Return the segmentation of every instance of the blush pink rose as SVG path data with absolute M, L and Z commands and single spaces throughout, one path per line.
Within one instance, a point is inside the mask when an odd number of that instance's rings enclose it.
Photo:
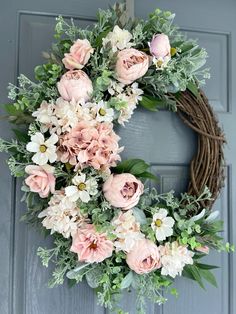
M 149 67 L 149 59 L 148 55 L 143 52 L 140 51 L 133 48 L 129 48 L 131 49 L 125 49 L 121 51 L 118 52 L 116 66 L 116 70 L 117 80 L 122 83 L 128 85 L 126 84 L 131 84 L 131 83 L 144 75 L 147 71 Z
M 41 166 L 35 165 L 30 165 L 25 167 L 25 172 L 29 175 L 25 180 L 26 185 L 29 186 L 31 192 L 35 192 L 38 193 L 41 198 L 46 198 L 49 194 L 50 192 L 54 194 L 55 188 L 55 178 L 53 174 L 55 168 L 48 165 Z
M 85 101 L 85 102 L 89 100 L 93 91 L 93 89 L 92 82 L 84 71 L 80 70 L 72 70 L 74 71 L 69 71 L 64 74 L 61 78 L 57 85 L 58 90 L 62 98 L 67 101 L 75 100 L 76 102 L 79 101 Z
M 62 61 L 67 69 L 71 70 L 76 69 L 82 69 L 87 63 L 90 57 L 90 55 L 95 50 L 91 47 L 90 42 L 86 39 L 80 40 L 82 39 L 79 39 L 75 41 L 75 42 L 70 48 L 70 52 L 64 54 L 64 59 L 63 57 Z
M 155 57 L 158 59 L 161 58 L 170 57 L 171 55 L 171 48 L 168 35 L 163 34 L 158 34 L 154 35 L 150 44 L 150 53 Z
M 106 182 L 104 183 L 103 188 L 104 195 L 106 199 L 112 206 L 126 210 L 134 207 L 139 201 L 140 196 L 143 192 L 144 187 L 141 181 L 137 179 L 134 175 L 127 173 L 120 174 L 110 175 Z
M 79 229 L 73 237 L 72 245 L 70 250 L 73 252 L 78 254 L 78 259 L 80 262 L 93 263 L 98 263 L 111 256 L 113 251 L 113 241 L 108 240 L 105 233 L 97 233 L 93 225 L 87 223 L 83 228 Z
M 148 273 L 161 267 L 159 248 L 151 241 L 147 239 L 140 239 L 142 240 L 138 240 L 132 249 L 129 253 L 127 253 L 126 261 L 129 267 L 138 274 L 143 274 Z

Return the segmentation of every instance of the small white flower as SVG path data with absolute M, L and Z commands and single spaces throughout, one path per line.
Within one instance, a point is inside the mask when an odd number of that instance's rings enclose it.
M 122 50 L 126 48 L 130 48 L 133 44 L 129 42 L 132 38 L 132 34 L 128 31 L 124 29 L 122 29 L 117 25 L 115 25 L 113 31 L 108 33 L 108 35 L 104 38 L 103 39 L 103 46 L 110 42 L 112 47 L 112 51 L 115 52 L 119 49 L 120 50 Z
M 32 141 L 27 144 L 26 149 L 30 152 L 31 152 L 35 153 L 32 158 L 33 162 L 41 166 L 47 164 L 48 160 L 51 163 L 55 162 L 57 158 L 56 149 L 55 143 L 56 144 L 58 140 L 58 136 L 56 134 L 52 134 L 46 141 L 43 134 L 39 132 L 38 132 L 32 136 L 31 135 L 31 140 Z
M 54 108 L 54 104 L 50 103 L 48 103 L 45 101 L 43 101 L 38 109 L 34 112 L 32 114 L 33 117 L 36 117 L 36 120 L 43 124 L 50 125 L 52 122 L 53 112 Z
M 127 87 L 127 94 L 129 95 L 130 101 L 130 102 L 132 101 L 136 104 L 138 104 L 139 101 L 142 100 L 142 96 L 141 95 L 143 94 L 143 90 L 139 88 L 138 87 L 138 83 L 134 82 L 136 83 L 134 83 L 130 86 Z
M 98 191 L 97 188 L 97 183 L 95 179 L 91 178 L 86 180 L 86 175 L 84 174 L 79 175 L 77 174 L 72 180 L 73 185 L 66 187 L 65 190 L 66 195 L 71 201 L 75 202 L 79 199 L 83 202 L 87 203 L 88 202 L 89 202 L 92 195 L 96 195 Z
M 153 62 L 155 65 L 157 70 L 163 70 L 166 66 L 167 68 L 168 62 L 169 62 L 171 58 L 168 56 L 164 57 L 163 59 L 163 57 L 159 57 L 158 59 L 154 57 L 153 58 Z
M 110 95 L 121 94 L 123 92 L 125 85 L 121 83 L 114 80 L 111 80 L 110 86 L 108 87 L 108 91 Z
M 137 241 L 144 238 L 145 236 L 140 230 L 140 225 L 136 220 L 133 214 L 133 210 L 129 210 L 125 212 L 120 211 L 119 215 L 114 220 L 113 218 L 112 224 L 115 228 L 114 233 L 115 234 L 117 238 L 114 244 L 116 251 L 120 251 L 121 250 L 127 253 L 131 251 Z
M 173 234 L 173 227 L 175 222 L 173 218 L 171 217 L 167 217 L 168 212 L 167 211 L 166 209 L 162 208 L 160 208 L 158 212 L 153 216 L 153 221 L 151 225 L 152 229 L 154 230 L 156 235 L 156 239 L 159 241 L 162 241 Z
M 99 122 L 112 122 L 114 117 L 114 111 L 113 109 L 108 107 L 106 103 L 104 101 L 100 101 L 92 110 L 94 111 L 95 109 L 96 120 Z

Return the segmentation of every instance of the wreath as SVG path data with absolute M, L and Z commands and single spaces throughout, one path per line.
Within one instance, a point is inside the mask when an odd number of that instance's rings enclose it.
M 9 153 L 8 165 L 13 176 L 24 178 L 22 186 L 23 197 L 28 209 L 22 219 L 40 228 L 53 239 L 54 246 L 50 248 L 38 248 L 37 254 L 46 268 L 50 261 L 56 265 L 48 286 L 53 287 L 64 282 L 66 277 L 71 284 L 77 284 L 85 278 L 90 286 L 96 290 L 99 303 L 114 310 L 122 290 L 137 289 L 137 308 L 140 313 L 145 313 L 145 298 L 160 304 L 166 301 L 162 290 L 178 295 L 176 289 L 172 287 L 176 276 L 184 276 L 194 280 L 203 288 L 205 280 L 216 286 L 214 275 L 210 270 L 216 267 L 199 262 L 211 249 L 231 251 L 233 247 L 229 243 L 225 244 L 219 234 L 222 229 L 222 221 L 217 220 L 218 212 L 210 210 L 224 182 L 224 163 L 223 146 L 225 138 L 206 97 L 200 87 L 209 76 L 208 69 L 201 69 L 205 63 L 207 54 L 195 41 L 187 39 L 173 23 L 174 14 L 156 9 L 147 20 L 132 20 L 126 17 L 124 5 L 117 4 L 107 11 L 99 10 L 97 23 L 84 30 L 59 16 L 55 29 L 56 42 L 49 53 L 44 53 L 47 62 L 35 68 L 36 83 L 21 74 L 18 79 L 18 86 L 9 84 L 9 96 L 14 102 L 5 106 L 10 121 L 20 127 L 14 128 L 16 139 L 10 141 L 0 140 L 0 149 Z M 173 191 L 161 194 L 154 188 L 145 188 L 145 182 L 158 179 L 149 171 L 149 164 L 139 158 L 121 161 L 120 154 L 123 148 L 118 145 L 119 137 L 115 132 L 116 125 L 128 122 L 138 105 L 155 112 L 162 107 L 177 112 L 183 121 L 198 134 L 198 150 L 190 166 L 190 179 L 188 191 L 177 197 Z

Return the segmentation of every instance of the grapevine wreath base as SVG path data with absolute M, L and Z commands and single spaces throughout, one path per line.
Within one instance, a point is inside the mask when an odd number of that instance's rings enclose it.
M 199 195 L 206 185 L 212 193 L 212 200 L 201 201 L 202 208 L 207 207 L 212 208 L 214 202 L 218 196 L 224 182 L 224 170 L 223 166 L 224 162 L 223 145 L 225 142 L 225 138 L 220 127 L 207 98 L 202 90 L 196 97 L 191 91 L 187 90 L 183 92 L 177 101 L 178 114 L 183 121 L 198 134 L 198 148 L 196 156 L 193 159 L 190 166 L 190 173 L 191 179 L 189 183 L 188 192 L 191 195 Z
M 223 221 L 217 220 L 218 212 L 210 210 L 219 193 L 224 181 L 224 163 L 223 146 L 225 139 L 201 86 L 209 75 L 207 69 L 202 69 L 207 57 L 206 51 L 198 46 L 197 42 L 186 38 L 173 23 L 174 14 L 156 9 L 146 21 L 128 19 L 123 4 L 106 11 L 98 10 L 98 22 L 86 29 L 82 29 L 75 25 L 73 19 L 69 23 L 61 17 L 57 18 L 55 40 L 50 53 L 44 53 L 47 62 L 35 68 L 35 82 L 20 74 L 17 85 L 9 84 L 9 98 L 15 102 L 5 106 L 10 121 L 18 126 L 13 128 L 16 138 L 10 142 L 0 138 L 0 150 L 10 153 L 8 163 L 12 176 L 23 178 L 22 190 L 24 194 L 22 200 L 26 202 L 28 209 L 21 219 L 37 227 L 53 240 L 53 248 L 39 248 L 37 253 L 46 268 L 50 262 L 56 265 L 48 286 L 53 287 L 68 280 L 70 285 L 76 285 L 84 279 L 96 292 L 100 304 L 120 313 L 125 313 L 117 305 L 123 291 L 137 290 L 137 313 L 145 313 L 145 299 L 160 304 L 166 301 L 167 292 L 177 295 L 177 290 L 173 287 L 175 276 L 182 276 L 197 281 L 202 288 L 205 280 L 216 286 L 216 280 L 211 270 L 216 267 L 202 263 L 200 259 L 208 254 L 210 249 L 231 251 L 233 247 L 218 234 L 222 231 Z M 118 143 L 120 138 L 115 132 L 117 124 L 123 125 L 129 121 L 137 106 L 142 106 L 148 110 L 156 111 L 163 107 L 177 113 L 183 121 L 198 134 L 198 147 L 196 155 L 191 162 L 188 192 L 177 197 L 173 191 L 161 194 L 154 188 L 147 188 L 145 184 L 157 179 L 149 170 L 149 164 L 139 158 L 121 161 L 120 154 L 123 149 Z

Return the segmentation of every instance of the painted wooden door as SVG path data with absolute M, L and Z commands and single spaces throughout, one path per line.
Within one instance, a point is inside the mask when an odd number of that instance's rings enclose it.
M 109 312 L 96 305 L 96 299 L 92 290 L 84 283 L 70 290 L 66 285 L 53 289 L 48 289 L 46 284 L 51 270 L 42 267 L 35 251 L 39 245 L 45 245 L 45 239 L 34 230 L 18 221 L 25 210 L 24 204 L 20 203 L 20 183 L 11 179 L 5 163 L 6 155 L 0 155 L 0 210 L 1 214 L 0 219 L 0 314 L 96 314 Z M 228 139 L 228 144 L 225 148 L 227 161 L 226 170 L 227 178 L 225 187 L 214 208 L 219 209 L 226 223 L 224 235 L 227 241 L 236 242 L 236 216 L 233 210 L 236 205 L 236 158 L 236 142 L 234 138 L 236 131 L 236 91 L 233 87 L 236 83 L 236 63 L 233 53 L 236 49 L 236 3 L 232 0 L 197 0 L 181 0 L 175 1 L 167 0 L 131 1 L 131 8 L 133 3 L 135 16 L 144 17 L 158 6 L 176 12 L 176 21 L 189 36 L 200 39 L 201 45 L 205 46 L 209 53 L 208 64 L 211 68 L 212 78 L 207 84 L 206 91 L 212 105 L 217 112 Z M 0 52 L 1 67 L 0 80 L 0 103 L 7 102 L 6 87 L 9 81 L 16 81 L 17 75 L 22 72 L 32 78 L 34 66 L 42 61 L 40 52 L 48 49 L 52 40 L 54 19 L 59 14 L 76 17 L 82 26 L 94 21 L 96 12 L 99 7 L 104 8 L 115 1 L 101 0 L 34 1 L 24 0 L 1 1 L 0 22 L 1 47 Z M 196 147 L 196 136 L 172 113 L 165 111 L 153 114 L 138 109 L 126 129 L 120 128 L 119 133 L 126 148 L 123 157 L 140 157 L 151 163 L 153 171 L 160 177 L 159 191 L 167 191 L 173 188 L 178 192 L 185 190 L 188 176 L 188 165 Z M 161 307 L 148 304 L 147 314 L 236 314 L 236 283 L 236 256 L 219 255 L 215 254 L 208 257 L 210 263 L 218 264 L 222 268 L 215 272 L 219 283 L 219 289 L 208 287 L 207 292 L 201 290 L 193 283 L 179 278 L 176 283 L 180 293 L 179 299 L 169 298 L 169 302 Z M 123 304 L 130 314 L 136 314 L 134 307 L 135 295 L 133 293 L 124 296 Z M 12 136 L 9 126 L 6 121 L 0 122 L 0 136 L 7 138 Z

